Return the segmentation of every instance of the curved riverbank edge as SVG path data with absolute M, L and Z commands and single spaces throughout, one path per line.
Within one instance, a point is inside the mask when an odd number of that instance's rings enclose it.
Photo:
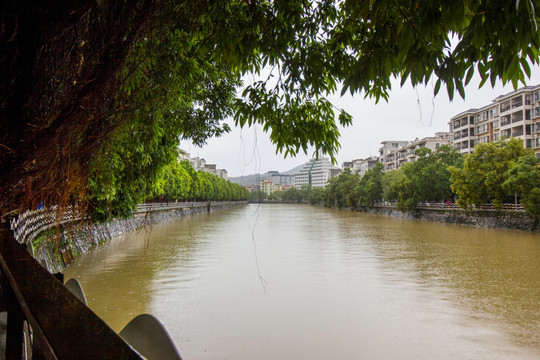
M 101 244 L 107 243 L 114 238 L 128 232 L 140 230 L 148 226 L 182 217 L 222 210 L 245 205 L 247 202 L 210 203 L 206 206 L 187 207 L 181 208 L 148 210 L 147 212 L 134 214 L 130 219 L 119 219 L 106 223 L 95 224 L 84 220 L 68 223 L 44 232 L 36 237 L 33 257 L 52 273 L 61 272 L 76 257 L 87 252 L 92 248 Z
M 364 212 L 407 219 L 427 221 L 431 221 L 469 226 L 529 231 L 540 232 L 539 221 L 522 212 L 500 211 L 489 210 L 489 211 L 476 210 L 472 212 L 467 212 L 463 210 L 449 209 L 450 210 L 438 209 L 419 209 L 412 211 L 403 212 L 394 208 L 384 207 L 378 207 L 368 208 L 360 207 L 356 210 Z

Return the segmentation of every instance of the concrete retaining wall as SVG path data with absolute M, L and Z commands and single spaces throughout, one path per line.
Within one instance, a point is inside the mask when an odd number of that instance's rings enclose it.
M 210 206 L 204 206 L 153 211 L 145 213 L 135 214 L 131 219 L 118 219 L 112 222 L 99 224 L 92 224 L 86 221 L 82 221 L 65 224 L 58 228 L 51 229 L 46 233 L 41 234 L 37 237 L 39 244 L 35 250 L 34 257 L 52 273 L 59 272 L 65 268 L 62 253 L 66 259 L 74 258 L 88 251 L 91 247 L 107 242 L 120 235 L 147 226 L 181 217 L 204 213 L 245 205 L 246 201 L 234 203 L 229 202 L 224 204 L 214 203 Z
M 471 226 L 507 229 L 514 229 L 539 232 L 538 219 L 535 220 L 523 212 L 497 211 L 475 211 L 471 213 L 461 210 L 448 210 L 420 209 L 408 212 L 402 212 L 393 208 L 383 207 L 376 207 L 371 209 L 365 208 L 359 209 L 360 211 L 402 218 L 414 219 L 428 221 L 433 221 Z

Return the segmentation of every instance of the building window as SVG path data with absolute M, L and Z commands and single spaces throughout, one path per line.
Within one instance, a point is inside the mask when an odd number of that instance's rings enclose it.
M 532 111 L 529 109 L 527 110 L 525 110 L 525 119 L 527 120 L 531 120 L 532 118 L 532 114 L 531 116 Z
M 530 94 L 526 94 L 525 97 L 525 103 L 526 105 L 530 105 L 531 103 L 531 96 Z
M 515 108 L 519 107 L 523 105 L 523 100 L 521 95 L 512 99 L 512 109 Z
M 512 123 L 520 122 L 523 121 L 523 112 L 521 111 L 519 111 L 512 114 L 511 113 L 511 117 Z
M 500 107 L 501 112 L 504 112 L 510 110 L 510 102 L 509 100 L 504 102 L 503 102 Z

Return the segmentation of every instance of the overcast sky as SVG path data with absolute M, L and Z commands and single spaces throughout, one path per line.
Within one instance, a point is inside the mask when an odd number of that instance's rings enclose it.
M 377 105 L 373 99 L 365 99 L 361 93 L 351 97 L 348 93 L 342 97 L 338 95 L 331 98 L 335 106 L 344 109 L 353 116 L 353 126 L 341 129 L 341 148 L 336 158 L 341 168 L 342 162 L 378 154 L 380 143 L 387 140 L 404 140 L 408 141 L 429 136 L 433 136 L 435 132 L 448 131 L 448 123 L 451 117 L 471 108 L 478 108 L 488 104 L 498 96 L 513 91 L 512 84 L 507 84 L 504 88 L 500 82 L 493 89 L 489 83 L 478 89 L 479 77 L 475 77 L 466 88 L 466 97 L 464 101 L 456 91 L 454 100 L 450 101 L 443 84 L 438 95 L 434 98 L 433 93 L 434 82 L 425 87 L 421 85 L 415 89 L 408 83 L 400 89 L 399 81 L 395 81 L 388 102 L 381 100 Z M 267 134 L 262 131 L 260 126 L 237 128 L 230 122 L 233 131 L 219 138 L 210 139 L 207 144 L 201 148 L 195 146 L 186 141 L 181 142 L 180 147 L 190 153 L 192 157 L 198 156 L 205 159 L 207 163 L 216 164 L 218 168 L 227 170 L 229 177 L 240 176 L 266 172 L 272 170 L 283 172 L 308 161 L 313 156 L 313 150 L 307 155 L 301 154 L 294 158 L 286 158 L 281 154 L 276 154 L 275 146 L 270 142 Z M 532 76 L 526 83 L 531 86 L 540 84 L 540 66 L 532 67 Z

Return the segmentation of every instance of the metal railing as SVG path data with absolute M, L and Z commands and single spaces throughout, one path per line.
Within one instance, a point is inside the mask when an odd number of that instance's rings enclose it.
M 478 206 L 473 206 L 473 210 L 481 210 L 496 211 L 500 210 L 520 212 L 525 212 L 524 207 L 520 204 L 516 204 L 504 203 L 500 209 L 498 209 L 492 204 L 482 204 Z M 435 202 L 418 203 L 416 209 L 431 209 L 446 210 L 450 209 L 463 210 L 460 206 L 455 203 Z M 386 202 L 378 202 L 374 205 L 377 207 L 396 208 L 397 202 L 384 201 Z
M 17 216 L 13 216 L 10 221 L 10 227 L 16 240 L 21 243 L 29 243 L 40 233 L 48 229 L 57 225 L 80 220 L 87 218 L 76 209 L 69 207 L 60 210 L 55 206 L 35 210 L 26 210 Z M 239 201 L 229 201 L 211 202 L 205 201 L 203 202 L 170 202 L 148 203 L 140 204 L 133 213 L 138 214 L 156 211 L 162 211 L 178 209 L 206 208 L 214 206 L 224 206 L 233 204 L 244 203 Z
M 7 311 L 7 325 L 5 359 L 134 359 L 144 359 L 137 352 L 76 297 L 56 278 L 40 265 L 15 239 L 6 226 L 0 226 L 0 265 L 2 276 L 1 289 L 4 306 L 2 310 Z

